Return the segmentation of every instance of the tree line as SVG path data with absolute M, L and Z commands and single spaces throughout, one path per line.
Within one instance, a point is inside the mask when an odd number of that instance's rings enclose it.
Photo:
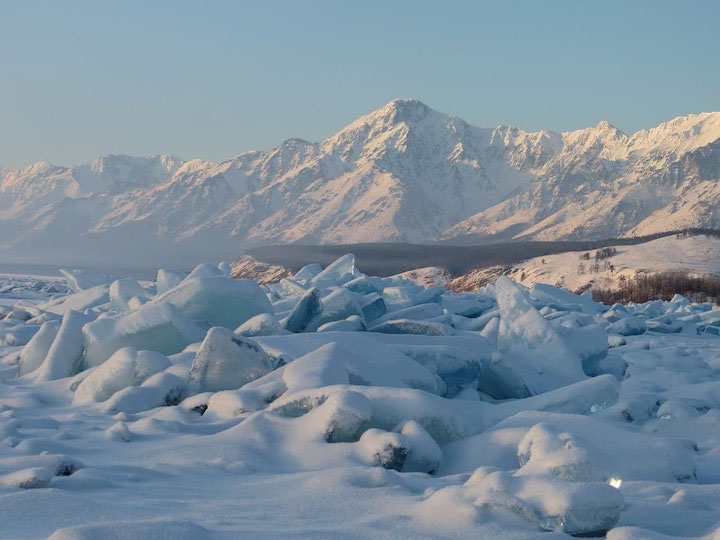
M 608 304 L 634 302 L 641 303 L 658 299 L 669 301 L 676 294 L 680 294 L 696 302 L 712 302 L 717 303 L 720 298 L 720 276 L 698 276 L 679 271 L 666 271 L 654 273 L 639 273 L 629 279 L 624 276 L 619 276 L 619 289 L 599 288 L 593 288 L 592 292 L 594 300 Z

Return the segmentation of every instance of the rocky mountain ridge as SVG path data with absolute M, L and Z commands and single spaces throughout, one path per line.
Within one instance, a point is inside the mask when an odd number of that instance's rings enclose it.
M 63 168 L 40 162 L 19 170 L 0 170 L 0 249 L 6 257 L 30 261 L 81 262 L 89 254 L 107 261 L 172 264 L 207 259 L 234 258 L 248 246 L 291 243 L 420 242 L 481 242 L 499 239 L 591 239 L 645 234 L 689 227 L 719 227 L 720 187 L 720 113 L 692 114 L 628 136 L 604 121 L 592 128 L 563 133 L 526 131 L 509 125 L 490 129 L 474 127 L 456 116 L 440 113 L 413 99 L 397 99 L 359 119 L 320 143 L 291 138 L 272 150 L 246 152 L 221 163 L 181 159 L 171 156 L 107 156 L 85 165 Z

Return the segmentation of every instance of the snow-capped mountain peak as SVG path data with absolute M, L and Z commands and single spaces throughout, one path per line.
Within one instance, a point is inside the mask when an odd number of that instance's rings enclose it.
M 655 151 L 670 152 L 688 152 L 715 142 L 720 139 L 720 112 L 710 112 L 677 117 L 648 130 L 642 130 L 635 133 L 630 141 L 630 145 L 634 151 L 639 153 Z
M 453 115 L 441 113 L 416 100 L 400 97 L 361 117 L 319 143 L 293 138 L 270 150 L 245 152 L 219 164 L 197 159 L 186 161 L 167 155 L 140 157 L 110 155 L 78 167 L 59 167 L 41 162 L 19 170 L 0 170 L 0 249 L 17 257 L 57 261 L 91 251 L 104 254 L 109 259 L 193 260 L 236 256 L 245 246 L 269 243 L 344 243 L 374 241 L 430 241 L 440 238 L 592 238 L 645 233 L 689 226 L 720 226 L 716 209 L 720 200 L 720 112 L 689 115 L 628 136 L 604 120 L 593 127 L 562 133 L 546 131 L 528 132 L 513 126 L 478 128 Z

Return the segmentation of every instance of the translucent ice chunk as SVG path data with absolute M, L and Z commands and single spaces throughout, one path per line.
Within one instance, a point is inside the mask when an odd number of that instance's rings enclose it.
M 267 354 L 253 341 L 236 335 L 224 328 L 216 327 L 210 329 L 195 357 L 190 372 L 190 379 L 199 392 L 237 389 L 248 382 L 258 378 L 272 370 L 274 366 Z
M 333 285 L 341 285 L 360 275 L 355 266 L 355 256 L 352 254 L 347 254 L 339 258 L 329 265 L 321 272 L 309 280 L 314 286 L 321 288 L 327 287 Z
M 223 326 L 229 329 L 235 329 L 251 317 L 261 313 L 273 313 L 273 308 L 263 291 L 255 281 L 229 279 L 221 277 L 211 277 L 187 278 L 176 287 L 153 299 L 152 303 L 156 304 L 171 303 L 184 315 L 193 320 L 203 322 L 210 326 Z
M 120 317 L 107 317 L 94 321 L 83 328 L 85 351 L 83 366 L 85 368 L 100 365 L 119 349 L 130 346 L 140 349 L 152 350 L 168 355 L 182 351 L 188 344 L 201 341 L 205 333 L 199 326 L 184 316 L 171 304 L 166 303 L 160 304 L 149 303 L 134 311 Z

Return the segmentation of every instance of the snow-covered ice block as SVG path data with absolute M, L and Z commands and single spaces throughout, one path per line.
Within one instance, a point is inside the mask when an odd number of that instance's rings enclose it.
M 129 311 L 128 302 L 134 297 L 147 300 L 148 296 L 146 292 L 135 279 L 129 278 L 125 278 L 114 281 L 110 286 L 108 291 L 109 295 L 109 299 L 113 307 L 119 312 Z
M 157 271 L 156 282 L 157 294 L 160 295 L 177 286 L 185 278 L 185 274 L 168 269 L 162 268 Z
M 720 307 L 717 307 L 699 314 L 698 316 L 703 324 L 715 324 L 720 322 Z
M 38 325 L 18 324 L 10 328 L 0 334 L 0 344 L 3 344 L 13 346 L 24 346 L 30 342 L 39 329 Z
M 626 480 L 649 480 L 665 482 L 685 482 L 694 480 L 696 466 L 689 443 L 621 429 L 591 416 L 530 411 L 519 413 L 500 422 L 494 429 L 525 426 L 529 429 L 527 438 L 518 449 L 520 462 L 524 465 L 522 474 L 560 476 L 567 478 L 573 475 L 577 480 L 608 481 L 611 477 Z M 559 448 L 556 443 L 561 437 L 563 433 L 562 440 L 572 442 Z M 575 453 L 570 454 L 570 446 Z
M 344 287 L 356 293 L 365 295 L 375 293 L 381 293 L 386 285 L 386 280 L 376 277 L 362 275 L 344 284 Z
M 674 295 L 670 301 L 672 303 L 679 306 L 686 306 L 690 304 L 690 301 L 684 296 L 680 294 L 674 294 Z
M 293 295 L 304 294 L 308 290 L 304 286 L 292 279 L 282 278 L 272 289 L 282 297 L 293 296 Z
M 236 389 L 249 382 L 260 377 L 274 368 L 273 363 L 264 350 L 253 341 L 234 334 L 223 327 L 214 327 L 209 330 L 200 348 L 197 352 L 190 371 L 190 380 L 199 392 L 214 391 Z
M 705 327 L 703 334 L 710 336 L 720 336 L 720 326 L 719 326 L 710 325 Z
M 484 368 L 489 364 L 491 355 L 489 343 L 481 339 L 476 340 L 477 348 L 472 349 L 448 345 L 442 345 L 422 344 L 416 345 L 398 344 L 393 346 L 400 351 L 442 378 L 448 388 L 448 396 L 454 396 L 463 386 L 479 379 Z
M 56 320 L 52 320 L 43 323 L 38 331 L 24 347 L 20 354 L 18 366 L 18 374 L 23 375 L 31 372 L 38 368 L 45 359 L 56 336 L 60 327 L 60 321 Z
M 648 320 L 646 322 L 648 332 L 649 331 L 665 334 L 680 333 L 683 329 L 683 325 L 682 323 L 667 316 L 662 316 L 657 318 Z
M 178 353 L 191 343 L 201 341 L 205 333 L 200 327 L 184 316 L 174 305 L 166 303 L 157 304 L 149 303 L 122 316 L 102 318 L 85 325 L 82 331 L 84 337 L 85 351 L 83 364 L 85 368 L 100 365 L 119 349 L 129 346 L 139 349 L 152 350 L 167 355 Z
M 353 315 L 357 315 L 362 316 L 362 312 L 357 300 L 356 294 L 344 288 L 339 288 L 321 299 L 320 301 L 321 307 L 320 312 L 312 318 L 307 325 L 304 331 L 309 332 L 315 331 L 324 324 L 333 321 L 343 320 Z
M 363 429 L 371 417 L 371 407 L 370 400 L 364 395 L 345 386 L 335 386 L 313 391 L 293 393 L 288 397 L 279 399 L 269 407 L 269 411 L 273 414 L 288 418 L 297 418 L 307 416 L 314 431 L 324 440 L 332 443 L 357 441 Z
M 151 376 L 164 370 L 170 366 L 169 360 L 162 354 L 148 350 L 138 351 L 132 347 L 126 347 L 117 351 L 106 361 L 89 374 L 79 385 L 75 391 L 73 402 L 81 404 L 106 401 L 115 393 L 129 386 L 138 386 Z
M 440 300 L 440 306 L 450 311 L 455 314 L 470 318 L 475 318 L 492 308 L 494 304 L 492 300 L 474 295 L 466 295 L 450 296 L 446 294 Z
M 262 313 L 247 320 L 235 330 L 235 333 L 247 337 L 251 337 L 265 335 L 278 335 L 283 333 L 283 330 L 273 315 L 269 313 Z
M 624 506 L 624 498 L 619 490 L 605 483 L 585 483 L 563 482 L 534 479 L 528 479 L 521 483 L 515 495 L 531 504 L 540 515 L 539 525 L 543 530 L 559 532 L 577 536 L 601 536 L 616 525 Z
M 43 311 L 26 322 L 31 325 L 41 325 L 45 322 L 50 321 L 61 321 L 62 317 L 61 315 L 46 311 Z
M 36 372 L 38 380 L 53 380 L 68 377 L 81 370 L 84 346 L 83 331 L 84 327 L 91 319 L 85 315 L 71 310 L 66 313 L 44 361 Z
M 348 372 L 342 357 L 342 353 L 335 350 L 337 344 L 327 344 L 312 352 L 297 359 L 286 366 L 283 372 L 283 379 L 288 393 L 338 384 L 349 384 Z
M 480 332 L 480 335 L 485 338 L 495 347 L 497 347 L 499 333 L 500 323 L 500 317 L 492 317 L 483 327 Z
M 636 307 L 648 317 L 653 318 L 662 316 L 665 310 L 662 300 L 655 300 L 646 302 Z
M 397 320 L 390 320 L 373 326 L 367 329 L 370 332 L 375 332 L 393 334 L 410 334 L 432 336 L 445 336 L 454 334 L 453 328 L 445 324 L 429 321 L 423 321 L 403 319 Z
M 334 285 L 342 285 L 360 275 L 355 266 L 355 256 L 352 254 L 346 254 L 336 260 L 308 281 L 315 287 L 322 288 Z
M 644 334 L 648 328 L 646 322 L 634 316 L 628 316 L 611 323 L 607 328 L 608 333 L 623 336 L 630 336 Z
M 301 283 L 306 283 L 321 272 L 322 272 L 322 268 L 318 263 L 313 263 L 305 266 L 300 269 L 293 277 L 294 280 Z
M 440 475 L 452 475 L 460 473 L 469 473 L 480 467 L 495 467 L 502 470 L 513 471 L 519 468 L 517 452 L 518 445 L 527 432 L 527 428 L 519 427 L 488 430 L 468 437 L 445 444 L 442 448 L 444 458 L 441 466 L 436 473 Z
M 186 278 L 181 284 L 161 295 L 154 298 L 151 303 L 156 304 L 171 303 L 184 315 L 190 319 L 204 323 L 210 326 L 221 326 L 233 330 L 252 317 L 261 313 L 273 313 L 273 308 L 263 291 L 255 281 L 230 279 L 221 276 L 211 277 Z
M 290 311 L 292 311 L 300 300 L 303 295 L 300 294 L 290 296 L 277 298 L 272 297 L 272 295 L 268 295 L 274 310 L 277 315 L 284 313 L 288 316 Z
M 391 431 L 399 424 L 407 420 L 415 420 L 427 431 L 439 445 L 464 438 L 483 429 L 485 425 L 485 414 L 489 404 L 478 402 L 460 402 L 456 400 L 448 400 L 426 392 L 412 389 L 369 386 L 329 386 L 314 390 L 301 391 L 281 397 L 270 405 L 269 410 L 288 416 L 292 410 L 296 416 L 304 415 L 337 394 L 348 391 L 364 396 L 370 403 L 370 416 L 362 426 L 366 428 L 377 428 L 386 431 Z
M 73 294 L 55 299 L 39 305 L 41 308 L 53 313 L 63 315 L 71 310 L 82 312 L 86 310 L 100 306 L 109 302 L 108 285 L 103 285 L 84 290 L 82 290 Z
M 207 400 L 206 409 L 202 414 L 207 418 L 212 419 L 233 418 L 249 412 L 257 411 L 262 409 L 267 405 L 258 392 L 235 390 L 226 390 L 209 394 L 209 399 Z
M 383 298 L 379 293 L 372 293 L 364 296 L 360 301 L 361 311 L 366 322 L 371 322 L 387 313 L 387 308 Z
M 11 320 L 25 322 L 31 319 L 34 315 L 29 306 L 25 307 L 15 306 L 6 316 L 6 320 Z
M 521 400 L 510 400 L 485 408 L 485 421 L 491 425 L 522 412 L 535 410 L 586 415 L 601 410 L 617 401 L 619 384 L 613 377 L 603 376 L 581 382 L 571 386 Z M 507 427 L 496 426 L 483 432 L 452 443 L 443 447 L 445 458 L 440 474 L 453 474 L 471 471 L 480 466 L 494 466 L 506 470 L 516 470 L 519 466 L 517 451 L 518 445 L 528 431 L 526 426 L 514 426 Z
M 531 298 L 538 300 L 545 304 L 549 304 L 563 310 L 575 310 L 590 314 L 597 314 L 602 305 L 592 301 L 592 296 L 584 295 L 576 295 L 566 289 L 555 287 L 547 284 L 537 283 L 531 287 L 530 292 Z
M 572 350 L 559 334 L 532 305 L 524 292 L 503 275 L 495 284 L 496 297 L 501 317 L 498 338 L 498 348 L 501 355 L 494 359 L 489 369 L 491 376 L 482 390 L 496 398 L 513 397 L 523 397 L 548 391 L 585 379 L 580 356 Z
M 608 310 L 601 316 L 612 323 L 631 315 L 628 309 L 625 305 L 616 303 Z
M 596 361 L 606 356 L 608 349 L 608 334 L 605 328 L 599 324 L 592 324 L 576 328 L 568 328 L 561 326 L 555 328 L 567 346 L 576 354 L 577 354 L 582 362 L 591 361 Z
M 380 317 L 373 321 L 374 325 L 380 324 L 392 320 L 408 319 L 409 320 L 418 320 L 420 321 L 437 317 L 442 316 L 444 312 L 442 307 L 435 303 L 425 303 L 397 310 Z
M 302 296 L 290 313 L 284 324 L 284 328 L 289 331 L 295 333 L 304 332 L 310 323 L 322 310 L 322 306 L 320 296 L 320 290 L 316 288 L 312 288 L 302 295 Z
M 481 356 L 485 361 L 489 361 L 492 351 L 489 343 L 484 337 L 480 336 L 476 333 L 450 336 L 428 336 L 409 334 L 391 334 L 374 333 L 366 335 L 376 341 L 394 346 L 421 346 L 460 347 Z
M 620 421 L 640 425 L 656 417 L 663 398 L 657 392 L 631 391 L 623 394 L 616 404 L 609 408 L 604 410 L 597 415 L 597 419 L 609 420 L 615 422 Z
M 409 451 L 409 445 L 407 440 L 402 434 L 394 432 L 389 432 L 373 428 L 364 432 L 357 443 L 360 455 L 364 461 L 368 464 L 398 471 L 402 471 Z
M 158 407 L 177 405 L 180 401 L 187 388 L 187 380 L 165 371 L 151 376 L 139 386 L 129 386 L 117 392 L 102 405 L 102 411 L 108 414 L 115 414 L 121 412 L 132 414 L 152 409 Z
M 60 273 L 64 276 L 71 291 L 76 292 L 93 288 L 102 285 L 108 285 L 117 278 L 100 273 L 96 273 L 74 269 L 70 270 L 60 269 Z
M 260 337 L 255 340 L 272 356 L 285 356 L 291 359 L 307 355 L 336 357 L 343 362 L 348 372 L 351 384 L 406 388 L 416 388 L 435 393 L 442 391 L 442 382 L 426 368 L 393 348 L 382 344 L 363 333 L 324 332 L 304 334 L 295 336 Z
M 596 413 L 615 404 L 618 400 L 620 386 L 616 378 L 611 375 L 602 375 L 541 394 L 523 399 L 507 401 L 493 406 L 488 414 L 491 419 L 489 421 L 494 423 L 524 411 L 541 411 L 587 415 Z
M 444 287 L 440 285 L 433 285 L 417 292 L 414 296 L 413 300 L 416 305 L 421 304 L 438 302 L 446 291 Z
M 556 311 L 546 306 L 539 310 L 547 320 L 551 321 L 552 327 L 559 328 L 561 327 L 569 329 L 574 329 L 589 326 L 598 323 L 595 316 L 573 311 Z M 602 326 L 604 327 L 607 325 L 603 319 Z M 546 312 L 545 310 L 550 310 Z
M 607 484 L 563 482 L 555 479 L 519 478 L 491 467 L 481 467 L 461 486 L 449 486 L 430 493 L 428 498 L 420 503 L 416 509 L 416 516 L 429 528 L 442 516 L 448 522 L 463 521 L 463 531 L 471 528 L 477 521 L 488 522 L 499 522 L 517 533 L 517 537 L 530 538 L 535 531 L 542 530 L 581 536 L 601 536 L 617 523 L 624 506 L 624 499 L 620 491 Z
M 416 293 L 422 287 L 416 286 L 405 285 L 401 286 L 391 286 L 383 288 L 383 295 L 388 311 L 392 311 L 409 307 L 414 304 L 414 297 Z
M 443 452 L 435 441 L 419 423 L 413 420 L 408 420 L 395 427 L 394 431 L 399 432 L 404 438 L 408 446 L 408 451 L 403 464 L 402 472 L 418 472 L 433 473 L 438 470 L 443 460 Z
M 230 278 L 231 272 L 231 266 L 227 261 L 223 261 L 218 264 L 218 268 L 221 272 L 224 277 L 229 278 Z
M 222 271 L 217 267 L 207 263 L 201 263 L 194 268 L 185 278 L 187 280 L 199 278 L 210 277 L 225 277 Z
M 344 320 L 332 321 L 325 323 L 318 328 L 316 332 L 321 332 L 336 331 L 345 332 L 366 331 L 366 326 L 362 317 L 358 315 L 352 315 Z

